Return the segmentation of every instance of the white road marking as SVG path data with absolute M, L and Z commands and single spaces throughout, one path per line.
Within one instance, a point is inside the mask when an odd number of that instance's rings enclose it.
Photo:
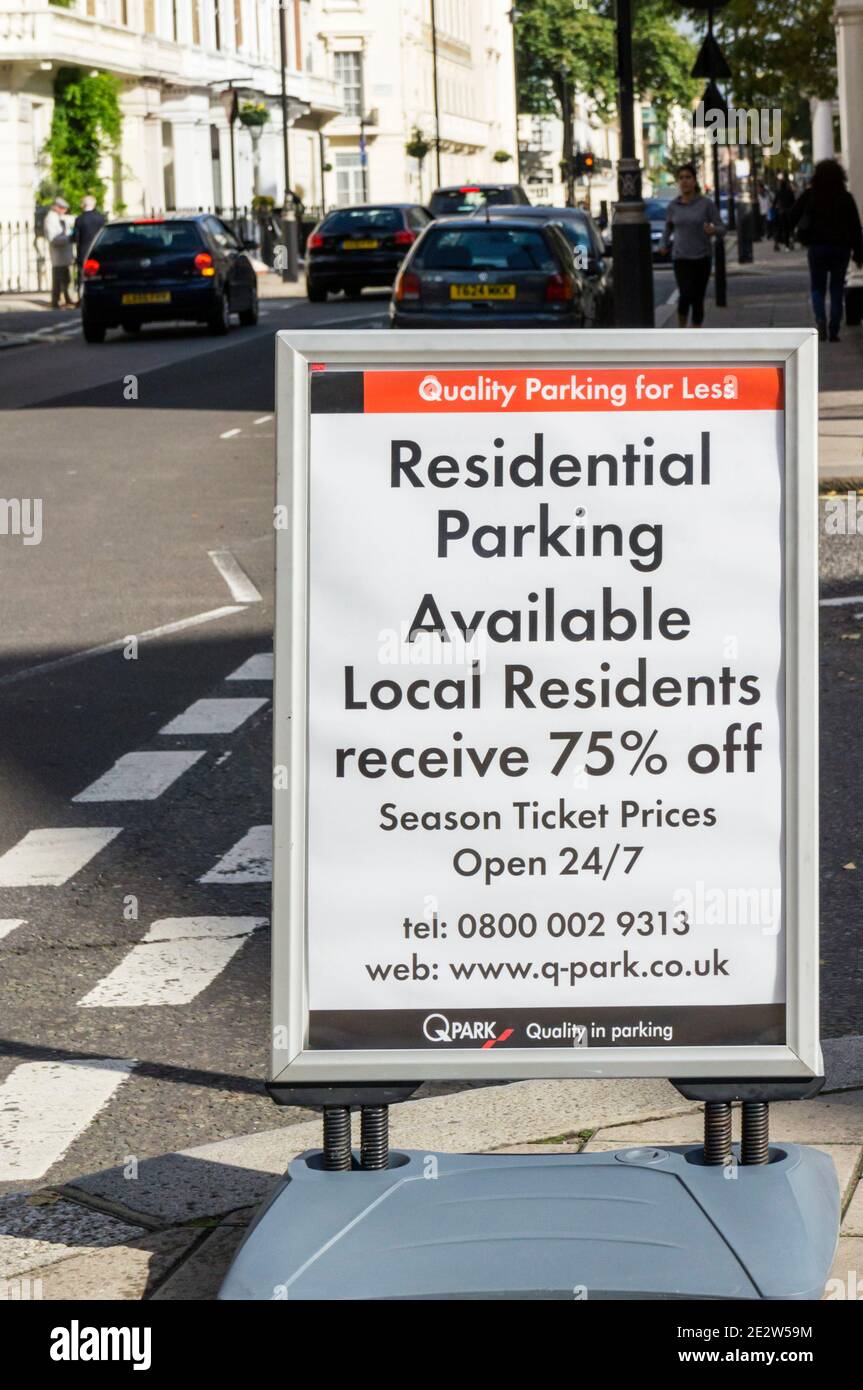
M 270 882 L 272 874 L 272 825 L 254 826 L 235 844 L 211 870 L 199 879 L 201 883 L 225 883 L 244 884 L 258 882 Z
M 65 883 L 121 832 L 121 827 L 71 827 L 30 830 L 20 841 L 0 857 L 0 887 L 59 886 Z
M 229 439 L 241 433 L 241 428 L 234 428 L 220 434 L 220 439 Z
M 22 1063 L 14 1069 L 0 1088 L 0 1181 L 39 1179 L 63 1157 L 74 1141 L 103 1109 L 134 1068 L 134 1062 L 117 1059 L 78 1059 L 69 1061 L 45 1061 Z
M 374 323 L 380 321 L 384 321 L 387 317 L 386 310 L 380 313 L 357 315 L 331 319 L 327 319 L 325 324 L 321 324 L 320 327 L 328 327 L 346 323 L 350 324 L 365 323 L 365 322 Z
M 0 919 L 0 941 L 7 936 L 18 927 L 25 924 L 26 919 Z
M 167 788 L 204 755 L 203 750 L 156 750 L 135 752 L 121 756 L 110 769 L 71 800 L 76 803 L 153 800 L 160 796 Z
M 225 679 L 229 680 L 256 681 L 272 681 L 274 672 L 273 652 L 262 652 L 252 656 Z
M 863 605 L 863 596 L 850 596 L 846 597 L 830 598 L 820 600 L 820 606 L 835 606 L 851 604 Z
M 120 637 L 109 642 L 5 675 L 0 678 L 0 687 L 10 685 L 34 676 L 39 675 L 122 649 L 134 638 L 138 643 L 166 636 L 243 611 L 240 606 L 231 605 L 222 607 L 182 619 L 136 634 Z
M 230 551 L 226 550 L 208 551 L 208 553 L 216 568 L 225 581 L 233 598 L 240 603 L 251 603 L 261 601 L 261 594 Z
M 196 701 L 159 731 L 160 735 L 195 735 L 231 733 L 268 702 L 266 698 L 244 698 L 228 698 L 200 699 Z
M 253 425 L 260 425 L 272 421 L 275 417 L 271 414 L 259 417 L 253 421 Z
M 165 918 L 154 922 L 140 943 L 79 1002 L 79 1007 L 133 1007 L 186 1004 L 203 991 L 221 972 L 253 932 L 266 924 L 267 918 L 245 917 Z

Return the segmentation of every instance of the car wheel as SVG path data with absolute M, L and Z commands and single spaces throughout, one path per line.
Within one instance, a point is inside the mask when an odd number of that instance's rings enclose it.
M 252 295 L 252 301 L 249 308 L 239 313 L 239 323 L 243 326 L 254 326 L 258 323 L 259 315 L 259 306 L 257 288 L 254 288 Z
M 210 332 L 215 335 L 224 335 L 229 331 L 230 323 L 230 313 L 227 292 L 217 293 L 213 308 L 208 318 L 207 323 Z
M 131 335 L 139 334 L 142 326 L 140 322 L 126 320 L 121 322 L 121 327 L 124 333 Z
M 102 322 L 97 321 L 84 314 L 82 317 L 82 327 L 84 339 L 87 343 L 96 344 L 104 342 L 106 334 L 106 325 Z
M 362 293 L 362 286 L 348 286 L 345 291 L 346 297 L 351 300 L 360 300 Z
M 328 293 L 325 288 L 314 285 L 312 281 L 307 277 L 306 285 L 307 287 L 307 298 L 310 303 L 322 303 L 326 302 Z

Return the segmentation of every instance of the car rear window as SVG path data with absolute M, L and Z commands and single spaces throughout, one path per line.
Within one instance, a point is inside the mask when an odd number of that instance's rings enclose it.
M 645 212 L 648 220 L 653 221 L 665 220 L 667 216 L 669 207 L 671 201 L 647 200 L 645 203 Z
M 430 270 L 523 270 L 553 273 L 560 269 L 551 248 L 539 230 L 499 228 L 494 222 L 463 229 L 447 229 L 445 225 L 428 230 L 411 265 L 411 269 Z
M 500 186 L 480 189 L 471 187 L 444 191 L 434 193 L 430 205 L 432 212 L 440 216 L 468 213 L 483 205 L 514 204 L 521 201 L 517 196 L 517 191 L 511 186 Z
M 113 224 L 104 228 L 98 239 L 98 255 L 106 259 L 117 258 L 127 255 L 147 254 L 171 252 L 198 251 L 203 243 L 196 223 L 167 221 L 159 223 Z
M 321 227 L 321 231 L 328 235 L 352 234 L 361 231 L 389 232 L 402 229 L 404 225 L 402 210 L 389 207 L 353 208 L 343 209 L 327 217 Z

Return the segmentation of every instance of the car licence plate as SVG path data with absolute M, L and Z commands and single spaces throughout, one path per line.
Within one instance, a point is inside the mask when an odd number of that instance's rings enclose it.
M 512 284 L 452 284 L 450 288 L 450 298 L 456 300 L 514 300 L 516 296 L 516 286 Z
M 167 291 L 162 292 L 140 293 L 124 293 L 120 302 L 124 305 L 134 305 L 171 303 L 171 293 Z
M 343 243 L 343 249 L 348 250 L 354 250 L 377 249 L 379 246 L 379 241 L 375 240 L 345 240 Z

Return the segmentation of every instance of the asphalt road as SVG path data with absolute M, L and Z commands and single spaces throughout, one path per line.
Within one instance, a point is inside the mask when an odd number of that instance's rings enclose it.
M 43 499 L 41 544 L 0 536 L 0 955 L 2 962 L 0 1085 L 7 1135 L 0 1142 L 0 1187 L 28 1188 L 219 1138 L 293 1122 L 301 1112 L 277 1111 L 262 1091 L 268 1026 L 269 870 L 264 849 L 270 816 L 270 650 L 273 618 L 273 333 L 282 327 L 384 327 L 386 297 L 370 296 L 359 302 L 268 301 L 260 325 L 217 340 L 196 329 L 151 329 L 135 340 L 114 333 L 102 347 L 83 345 L 71 314 L 31 316 L 47 331 L 31 346 L 5 350 L 0 365 L 0 437 L 4 496 Z M 859 694 L 863 681 L 863 598 L 860 603 L 824 608 L 822 855 L 824 1036 L 863 1033 L 863 946 L 860 931 L 863 852 L 859 781 Z M 857 536 L 837 538 L 824 562 L 828 594 L 863 594 L 863 560 Z M 237 700 L 233 729 L 215 727 L 207 700 Z

